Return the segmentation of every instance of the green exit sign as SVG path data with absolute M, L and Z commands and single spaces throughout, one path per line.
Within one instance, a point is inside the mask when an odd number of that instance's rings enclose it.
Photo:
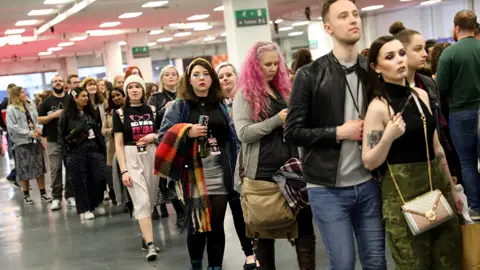
M 142 58 L 149 57 L 149 47 L 147 46 L 143 46 L 141 47 L 134 47 L 132 48 L 132 52 L 133 58 Z
M 265 8 L 264 8 L 259 9 L 237 10 L 235 12 L 235 16 L 237 24 L 237 27 L 244 27 L 253 26 L 264 25 L 268 24 L 267 16 L 267 12 Z

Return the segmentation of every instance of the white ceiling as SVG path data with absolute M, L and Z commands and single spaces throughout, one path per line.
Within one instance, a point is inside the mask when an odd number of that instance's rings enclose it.
M 68 41 L 71 37 L 84 35 L 85 31 L 99 29 L 99 25 L 104 22 L 120 21 L 121 25 L 109 29 L 122 29 L 126 31 L 136 31 L 145 32 L 164 27 L 165 33 L 149 37 L 149 41 L 153 42 L 160 38 L 170 37 L 175 33 L 182 30 L 173 29 L 167 25 L 174 23 L 182 23 L 187 22 L 186 18 L 196 14 L 210 14 L 210 17 L 201 21 L 210 23 L 214 28 L 204 31 L 194 32 L 191 36 L 180 38 L 175 37 L 171 42 L 161 44 L 167 46 L 176 46 L 194 43 L 202 43 L 205 36 L 217 36 L 217 42 L 223 40 L 220 34 L 224 32 L 223 13 L 212 10 L 222 4 L 222 0 L 170 0 L 169 4 L 160 8 L 141 8 L 141 5 L 152 0 L 98 0 L 55 26 L 55 33 L 48 31 L 39 36 L 37 41 L 24 43 L 20 45 L 6 45 L 0 48 L 0 58 L 4 59 L 16 56 L 20 58 L 31 57 L 37 57 L 38 53 L 46 50 L 51 47 L 56 47 L 58 43 Z M 43 5 L 44 0 L 1 0 L 2 4 L 0 8 L 0 33 L 4 33 L 8 29 L 25 28 L 26 32 L 21 35 L 26 36 L 33 36 L 34 29 L 56 17 L 56 13 L 50 15 L 32 17 L 27 15 L 31 10 L 38 9 L 52 8 L 62 12 L 73 4 L 57 5 Z M 290 26 L 292 22 L 306 20 L 303 12 L 306 6 L 310 6 L 312 12 L 311 19 L 317 19 L 320 15 L 320 6 L 323 1 L 315 0 L 269 0 L 270 19 L 274 20 L 280 18 L 285 20 L 280 26 Z M 59 52 L 54 52 L 54 55 L 65 55 L 77 53 L 89 53 L 100 50 L 106 41 L 125 41 L 125 34 L 115 36 L 91 37 L 83 41 L 77 41 L 74 46 L 66 47 Z M 361 8 L 367 6 L 380 4 L 385 5 L 385 10 L 408 7 L 417 4 L 422 1 L 401 2 L 397 0 L 357 0 L 357 6 Z M 38 19 L 43 21 L 37 25 L 22 27 L 16 27 L 15 22 L 29 19 Z M 144 12 L 140 17 L 129 19 L 118 19 L 118 16 L 126 12 L 135 12 L 137 11 Z M 289 32 L 281 32 L 281 35 L 285 35 Z

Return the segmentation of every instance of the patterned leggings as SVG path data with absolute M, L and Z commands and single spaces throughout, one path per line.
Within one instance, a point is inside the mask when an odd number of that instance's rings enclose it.
M 71 150 L 66 156 L 66 170 L 70 173 L 75 196 L 77 212 L 79 214 L 94 210 L 103 200 L 103 194 L 106 187 L 105 170 L 106 162 L 105 155 L 100 152 L 95 142 L 90 141 Z

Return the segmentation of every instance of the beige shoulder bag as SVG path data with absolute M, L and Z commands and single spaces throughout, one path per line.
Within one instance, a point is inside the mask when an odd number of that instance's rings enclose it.
M 423 194 L 408 202 L 405 202 L 397 182 L 388 163 L 390 174 L 402 201 L 402 212 L 413 235 L 418 235 L 426 231 L 443 223 L 451 218 L 455 215 L 450 205 L 439 189 L 433 190 L 430 156 L 428 149 L 428 142 L 426 118 L 417 96 L 413 93 L 411 93 L 420 112 L 423 124 L 426 146 L 428 168 L 428 172 L 430 187 L 430 192 Z

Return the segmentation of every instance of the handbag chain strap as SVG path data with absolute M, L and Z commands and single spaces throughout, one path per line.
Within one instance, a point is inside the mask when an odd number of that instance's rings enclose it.
M 427 131 L 426 118 L 422 108 L 418 99 L 418 98 L 415 93 L 412 93 L 414 99 L 418 109 L 421 115 L 421 117 L 423 124 L 424 133 L 426 146 L 426 150 L 428 169 L 428 174 L 430 187 L 430 191 L 433 191 L 432 177 L 431 172 L 431 166 L 429 150 L 428 145 L 428 138 Z M 389 163 L 387 162 L 388 168 L 393 181 L 396 188 L 403 203 L 403 204 L 407 204 L 406 203 L 402 194 L 400 190 L 399 186 L 393 173 Z

